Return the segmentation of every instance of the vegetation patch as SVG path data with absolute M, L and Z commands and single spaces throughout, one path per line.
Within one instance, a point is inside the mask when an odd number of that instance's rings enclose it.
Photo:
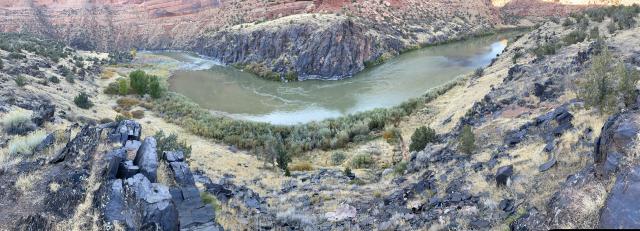
M 184 155 L 185 159 L 189 159 L 192 149 L 193 148 L 184 141 L 179 140 L 177 135 L 173 133 L 167 136 L 163 131 L 159 131 L 153 136 L 156 140 L 157 146 L 157 151 L 159 156 L 162 156 L 165 151 L 182 151 Z
M 10 141 L 8 146 L 9 148 L 9 155 L 13 156 L 20 155 L 28 156 L 32 155 L 37 145 L 38 145 L 46 138 L 47 134 L 45 131 L 37 131 L 25 136 L 19 136 L 15 137 Z
M 32 112 L 27 110 L 21 109 L 15 109 L 6 114 L 0 121 L 5 132 L 9 134 L 23 134 L 27 132 L 31 131 L 35 129 L 35 125 L 31 121 Z
M 94 106 L 94 105 L 89 98 L 89 95 L 84 92 L 82 92 L 74 98 L 74 103 L 80 108 L 84 109 L 88 109 Z
M 375 163 L 375 162 L 371 156 L 370 154 L 362 153 L 354 156 L 351 160 L 351 167 L 352 167 L 356 169 L 367 168 L 372 167 Z
M 578 79 L 578 97 L 582 99 L 587 107 L 596 107 L 602 112 L 612 112 L 618 109 L 618 105 L 622 105 L 628 107 L 634 104 L 638 95 L 635 87 L 640 77 L 638 71 L 633 68 L 626 67 L 622 61 L 613 58 L 607 48 L 605 47 L 599 55 L 593 57 L 591 65 L 583 79 Z
M 436 141 L 437 137 L 434 129 L 423 126 L 418 128 L 417 128 L 411 138 L 411 143 L 409 147 L 410 152 L 411 151 L 419 151 L 424 149 L 428 143 L 431 143 Z

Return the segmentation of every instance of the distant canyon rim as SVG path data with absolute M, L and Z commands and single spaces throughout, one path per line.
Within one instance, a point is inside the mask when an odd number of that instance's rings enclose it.
M 413 0 L 363 1 L 323 0 L 305 1 L 283 0 L 265 2 L 261 1 L 217 0 L 157 1 L 4 1 L 0 2 L 0 13 L 7 18 L 0 23 L 0 32 L 26 32 L 61 40 L 74 47 L 85 50 L 124 51 L 134 48 L 149 50 L 165 50 L 170 49 L 192 51 L 214 58 L 224 63 L 248 68 L 260 75 L 301 80 L 310 79 L 331 79 L 351 77 L 366 68 L 368 64 L 380 63 L 407 50 L 426 45 L 450 41 L 509 27 L 531 26 L 546 16 L 564 16 L 571 12 L 591 6 L 617 3 L 630 4 L 630 0 L 615 1 L 595 0 L 581 1 L 533 0 L 492 1 L 484 0 L 421 1 Z

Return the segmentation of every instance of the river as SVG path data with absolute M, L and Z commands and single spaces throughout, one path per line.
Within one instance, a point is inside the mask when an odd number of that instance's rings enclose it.
M 158 52 L 154 53 L 179 64 L 169 81 L 169 89 L 186 96 L 203 107 L 215 112 L 239 119 L 267 122 L 275 124 L 293 124 L 325 119 L 367 110 L 398 105 L 409 99 L 419 97 L 431 89 L 447 83 L 464 74 L 472 72 L 476 69 L 490 64 L 491 60 L 503 51 L 509 42 L 516 34 L 508 33 L 488 36 L 424 48 L 405 53 L 382 64 L 365 70 L 352 78 L 334 81 L 311 80 L 300 82 L 284 83 L 265 80 L 243 71 L 211 61 L 193 54 L 182 52 Z

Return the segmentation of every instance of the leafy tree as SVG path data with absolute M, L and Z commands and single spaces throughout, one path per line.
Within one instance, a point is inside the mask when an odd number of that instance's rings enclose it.
M 434 129 L 427 127 L 423 126 L 418 128 L 417 128 L 411 138 L 411 143 L 409 147 L 410 152 L 411 151 L 416 151 L 423 150 L 429 142 L 430 143 L 435 142 L 436 140 L 436 134 Z
M 614 64 L 610 53 L 605 47 L 600 55 L 596 56 L 592 59 L 592 63 L 584 78 L 580 84 L 580 88 L 578 90 L 578 96 L 584 100 L 586 105 L 590 107 L 597 107 L 602 112 L 607 112 L 611 111 L 616 107 L 617 101 L 615 92 L 616 90 L 616 73 L 609 70 Z
M 149 86 L 149 94 L 154 98 L 160 98 L 162 94 L 162 90 L 159 79 L 157 76 L 151 76 Z
M 467 154 L 471 154 L 474 150 L 476 146 L 475 145 L 475 136 L 470 125 L 465 125 L 459 138 L 459 144 L 458 148 L 463 152 Z
M 93 105 L 93 104 L 90 100 L 88 94 L 87 94 L 84 92 L 82 92 L 74 98 L 74 103 L 79 107 L 83 109 L 87 109 L 92 107 Z
M 129 91 L 129 84 L 126 79 L 119 79 L 118 82 L 118 93 L 121 95 L 127 95 Z
M 627 69 L 623 62 L 619 62 L 615 70 L 615 74 L 620 78 L 618 86 L 618 91 L 621 96 L 621 98 L 624 103 L 626 107 L 629 107 L 636 103 L 636 98 L 637 100 L 638 95 L 636 91 L 636 85 L 640 77 L 637 70 L 633 69 Z
M 276 161 L 278 165 L 279 168 L 285 171 L 289 170 L 288 169 L 288 165 L 291 161 L 291 158 L 287 152 L 284 147 L 280 142 L 279 144 L 277 144 L 275 148 L 276 154 Z
M 147 91 L 149 79 L 145 72 L 141 70 L 137 70 L 132 72 L 129 74 L 130 81 L 130 85 L 133 90 L 140 95 L 143 95 L 147 93 Z

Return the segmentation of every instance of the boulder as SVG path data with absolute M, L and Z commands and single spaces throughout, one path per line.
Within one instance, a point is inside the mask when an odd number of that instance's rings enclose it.
M 619 174 L 602 210 L 600 217 L 600 228 L 605 229 L 640 229 L 640 203 L 638 203 L 638 197 L 640 194 L 640 164 Z
M 152 137 L 146 137 L 142 143 L 137 153 L 133 162 L 136 165 L 140 167 L 140 172 L 148 178 L 152 182 L 156 182 L 157 178 L 158 159 L 157 156 L 156 140 Z
M 142 174 L 137 174 L 126 180 L 127 187 L 131 190 L 140 203 L 139 208 L 141 211 L 142 216 L 140 221 L 141 225 L 141 229 L 145 229 L 152 228 L 162 230 L 175 230 L 179 229 L 178 211 L 172 199 L 172 196 L 167 186 L 160 184 L 152 183 Z
M 503 166 L 499 168 L 498 169 L 495 176 L 496 182 L 498 186 L 507 186 L 509 183 L 513 174 L 513 165 L 509 165 L 507 166 Z

